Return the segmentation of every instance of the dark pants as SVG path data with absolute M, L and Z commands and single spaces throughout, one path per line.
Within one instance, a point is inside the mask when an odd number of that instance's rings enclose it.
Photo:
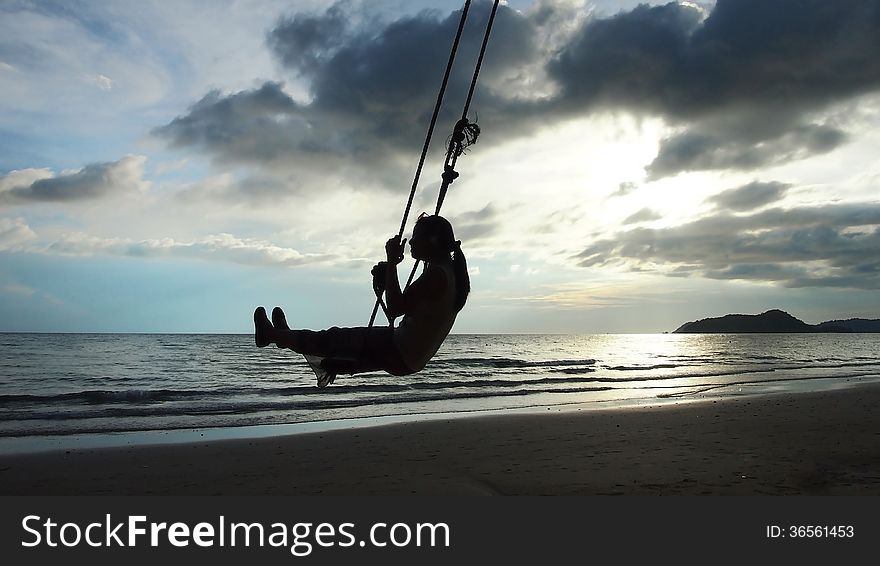
M 321 331 L 302 330 L 281 331 L 277 341 L 279 345 L 303 354 L 324 358 L 320 365 L 326 370 L 335 374 L 351 374 L 382 370 L 394 375 L 407 375 L 413 373 L 403 362 L 393 340 L 393 328 L 385 326 L 380 327 L 333 327 Z

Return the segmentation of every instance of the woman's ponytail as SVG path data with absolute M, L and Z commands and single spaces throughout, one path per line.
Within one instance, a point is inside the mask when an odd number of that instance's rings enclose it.
M 454 241 L 453 254 L 453 265 L 456 282 L 456 310 L 459 311 L 464 307 L 471 289 L 466 258 L 461 249 L 461 240 Z

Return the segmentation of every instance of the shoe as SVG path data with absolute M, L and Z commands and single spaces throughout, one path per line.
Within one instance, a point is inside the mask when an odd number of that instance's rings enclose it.
M 286 330 L 290 330 L 289 326 L 286 320 L 285 314 L 281 308 L 276 306 L 272 312 L 272 322 L 273 326 L 277 329 Z
M 323 376 L 319 377 L 318 380 L 317 385 L 319 388 L 323 388 L 333 384 L 335 380 L 336 375 L 325 371 Z
M 321 357 L 303 354 L 304 357 L 317 378 L 317 385 L 320 389 L 326 387 L 335 381 L 336 374 L 328 371 L 322 367 L 321 362 L 325 359 Z
M 264 307 L 260 306 L 254 311 L 255 339 L 256 346 L 261 348 L 267 346 L 271 343 L 272 324 L 269 320 Z

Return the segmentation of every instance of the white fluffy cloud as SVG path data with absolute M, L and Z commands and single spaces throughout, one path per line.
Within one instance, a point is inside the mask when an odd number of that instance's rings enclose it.
M 136 240 L 121 238 L 101 238 L 79 233 L 67 235 L 52 243 L 45 249 L 49 252 L 70 255 L 107 255 L 146 258 L 180 259 L 230 262 L 245 265 L 266 265 L 295 266 L 332 261 L 333 256 L 314 254 L 304 254 L 292 248 L 281 247 L 265 241 L 239 238 L 229 234 L 218 234 L 191 241 L 178 241 L 171 238 Z
M 24 249 L 25 244 L 32 242 L 38 237 L 23 218 L 0 218 L 0 251 L 16 251 Z

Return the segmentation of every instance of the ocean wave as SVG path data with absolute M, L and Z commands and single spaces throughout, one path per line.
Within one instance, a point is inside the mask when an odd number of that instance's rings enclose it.
M 647 383 L 682 379 L 697 379 L 791 371 L 880 367 L 880 360 L 831 364 L 796 364 L 771 366 L 755 365 L 715 371 L 689 371 L 644 375 L 626 375 L 630 372 L 687 367 L 677 364 L 667 364 L 612 366 L 602 369 L 623 374 L 595 374 L 599 371 L 592 366 L 563 367 L 557 371 L 563 375 L 549 376 L 541 373 L 534 377 L 522 376 L 516 379 L 509 375 L 495 379 L 471 374 L 469 379 L 447 380 L 419 380 L 347 385 L 344 381 L 330 388 L 323 389 L 308 385 L 275 387 L 257 386 L 204 389 L 147 389 L 87 390 L 54 394 L 22 394 L 0 395 L 0 408 L 8 409 L 23 408 L 34 405 L 147 405 L 204 400 L 256 397 L 337 397 L 351 395 L 438 391 L 440 396 L 449 396 L 451 391 L 464 389 L 483 390 L 496 394 L 520 387 L 560 386 L 592 383 L 617 384 Z M 583 365 L 584 359 L 577 362 Z
M 70 421 L 112 418 L 118 419 L 216 415 L 232 414 L 243 415 L 255 413 L 294 411 L 316 411 L 364 406 L 441 401 L 562 393 L 583 393 L 609 391 L 611 387 L 591 387 L 530 389 L 524 388 L 501 391 L 424 392 L 390 396 L 360 397 L 341 397 L 317 399 L 308 398 L 268 400 L 249 402 L 228 402 L 208 403 L 185 406 L 163 405 L 149 408 L 141 406 L 120 406 L 94 410 L 78 409 L 56 410 L 46 407 L 36 410 L 15 412 L 15 421 Z M 120 420 L 119 425 L 124 427 L 124 420 Z
M 655 396 L 659 398 L 667 398 L 691 396 L 713 390 L 724 388 L 729 388 L 741 386 L 764 386 L 768 384 L 792 383 L 818 381 L 831 379 L 840 380 L 845 380 L 867 378 L 875 378 L 880 377 L 875 373 L 868 372 L 866 373 L 859 373 L 839 375 L 823 375 L 803 377 L 785 377 L 765 379 L 757 381 L 750 381 L 746 380 L 721 383 L 703 383 L 683 391 L 667 393 L 659 393 Z M 660 390 L 666 387 L 647 387 L 647 389 L 655 388 Z
M 622 389 L 613 387 L 580 385 L 572 387 L 557 387 L 549 386 L 538 388 L 521 387 L 506 391 L 490 390 L 476 390 L 445 392 L 436 391 L 408 392 L 401 395 L 351 396 L 265 400 L 238 403 L 225 401 L 187 406 L 161 405 L 150 408 L 142 406 L 112 407 L 96 410 L 77 410 L 53 411 L 48 408 L 15 414 L 14 436 L 43 435 L 46 422 L 63 423 L 63 434 L 74 434 L 107 431 L 107 420 L 113 420 L 112 430 L 121 431 L 151 430 L 149 423 L 158 418 L 171 419 L 165 428 L 189 428 L 182 419 L 212 418 L 222 415 L 243 423 L 260 415 L 275 415 L 273 422 L 292 422 L 286 415 L 299 414 L 314 414 L 319 411 L 336 410 L 379 405 L 398 405 L 439 401 L 451 402 L 494 397 L 508 397 L 550 394 L 587 394 Z M 622 388 L 629 392 L 650 389 L 661 391 L 653 394 L 657 398 L 672 398 L 698 395 L 719 389 L 744 386 L 759 386 L 770 383 L 792 383 L 834 379 L 879 378 L 879 374 L 869 372 L 802 377 L 784 377 L 755 381 L 710 382 L 691 385 L 658 385 L 646 387 Z M 5 435 L 3 424 L 0 420 L 0 436 Z
M 649 365 L 608 366 L 607 369 L 615 371 L 635 371 L 659 369 L 673 369 L 681 366 L 683 364 L 655 364 Z
M 536 386 L 554 383 L 560 384 L 599 380 L 560 377 L 516 380 L 504 379 L 478 379 L 463 381 L 417 381 L 403 384 L 335 385 L 331 388 L 317 388 L 312 385 L 304 386 L 230 388 L 199 390 L 171 390 L 167 389 L 151 390 L 91 390 L 50 395 L 0 395 L 0 407 L 11 408 L 28 405 L 67 404 L 94 405 L 107 404 L 151 404 L 166 402 L 257 396 L 297 396 L 301 397 L 316 396 L 341 396 L 353 394 L 384 393 L 395 393 L 411 391 L 445 391 L 464 388 L 492 390 L 509 389 L 524 386 Z
M 100 404 L 124 402 L 129 403 L 138 403 L 157 402 L 200 397 L 220 396 L 229 394 L 234 389 L 218 390 L 175 390 L 161 389 L 157 390 L 141 389 L 128 389 L 124 390 L 88 390 L 50 395 L 0 395 L 0 407 L 4 407 L 24 403 L 37 403 L 82 402 L 86 404 Z
M 580 365 L 595 365 L 597 360 L 593 359 L 571 359 L 543 360 L 537 361 L 512 358 L 505 358 L 493 357 L 491 358 L 449 358 L 445 359 L 439 358 L 432 362 L 432 366 L 452 365 L 461 366 L 472 366 L 502 368 L 525 368 L 546 367 Z

